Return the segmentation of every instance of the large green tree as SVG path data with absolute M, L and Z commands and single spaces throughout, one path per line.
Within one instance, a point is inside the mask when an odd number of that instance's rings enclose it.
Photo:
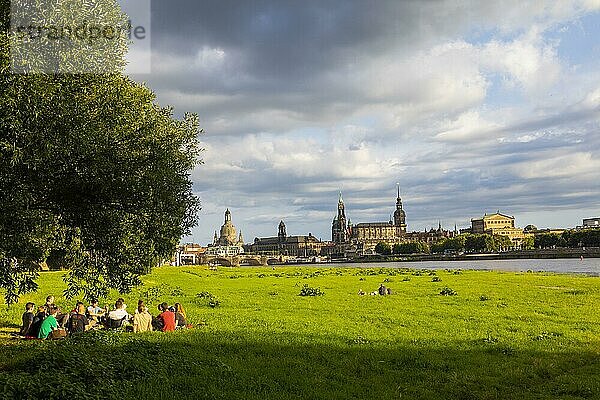
M 6 303 L 16 302 L 19 296 L 37 288 L 35 281 L 40 263 L 47 261 L 70 269 L 65 279 L 67 296 L 104 297 L 111 288 L 125 293 L 140 282 L 139 277 L 161 261 L 170 257 L 181 236 L 187 233 L 195 223 L 200 201 L 193 195 L 190 172 L 199 162 L 199 121 L 195 114 L 187 114 L 181 119 L 174 118 L 172 109 L 159 106 L 152 91 L 124 75 L 121 70 L 96 74 L 14 74 L 11 69 L 8 0 L 0 0 L 0 284 Z M 103 7 L 117 7 L 113 2 L 97 1 Z

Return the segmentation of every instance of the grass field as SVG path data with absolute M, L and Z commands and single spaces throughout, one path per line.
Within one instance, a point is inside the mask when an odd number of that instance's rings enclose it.
M 22 298 L 20 305 L 1 309 L 0 394 L 7 398 L 36 398 L 267 399 L 371 399 L 600 399 L 600 278 L 570 275 L 476 271 L 438 271 L 435 277 L 429 271 L 343 268 L 240 268 L 211 271 L 204 267 L 162 267 L 144 279 L 145 285 L 124 298 L 131 309 L 141 297 L 149 302 L 154 312 L 159 301 L 184 303 L 192 323 L 201 324 L 194 329 L 166 334 L 158 332 L 143 334 L 92 332 L 77 338 L 55 342 L 12 340 L 6 334 L 17 328 L 25 301 L 33 300 L 40 305 L 47 294 L 54 294 L 62 308 L 69 309 L 72 303 L 59 296 L 62 288 L 61 273 L 43 273 L 39 293 Z M 373 291 L 383 282 L 395 292 L 389 296 L 357 296 L 358 290 Z M 304 297 L 298 295 L 305 284 L 324 292 L 324 296 Z M 439 295 L 444 286 L 455 290 L 456 296 Z

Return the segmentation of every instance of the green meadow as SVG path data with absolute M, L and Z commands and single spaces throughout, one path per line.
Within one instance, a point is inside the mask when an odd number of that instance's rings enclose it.
M 62 309 L 71 309 L 73 302 L 60 297 L 63 273 L 42 273 L 39 292 L 22 297 L 20 304 L 0 310 L 0 397 L 14 399 L 62 398 L 235 399 L 600 399 L 600 278 L 580 275 L 471 271 L 277 267 L 273 268 L 220 268 L 213 272 L 206 267 L 161 267 L 144 279 L 144 285 L 124 297 L 131 312 L 139 299 L 145 299 L 154 315 L 159 301 L 182 302 L 195 329 L 166 333 L 91 332 L 62 341 L 28 341 L 10 338 L 10 333 L 16 331 L 26 300 L 41 304 L 47 294 L 54 294 Z M 381 283 L 392 289 L 392 296 L 371 296 Z M 320 296 L 299 296 L 305 285 L 305 291 Z M 439 294 L 446 288 L 456 295 L 446 296 Z M 368 293 L 359 297 L 359 289 Z

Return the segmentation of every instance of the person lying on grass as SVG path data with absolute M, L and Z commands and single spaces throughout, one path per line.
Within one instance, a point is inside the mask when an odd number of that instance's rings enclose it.
M 56 317 L 59 313 L 59 309 L 56 305 L 51 305 L 47 308 L 49 308 L 49 315 L 45 317 L 42 323 L 37 337 L 40 339 L 46 339 L 50 334 L 53 330 L 58 329 L 58 323 Z

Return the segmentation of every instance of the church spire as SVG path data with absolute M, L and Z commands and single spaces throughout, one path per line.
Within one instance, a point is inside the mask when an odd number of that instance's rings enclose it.
M 402 205 L 402 201 L 400 195 L 400 184 L 398 183 L 396 183 L 397 187 L 397 191 L 396 208 L 397 210 L 401 210 L 403 206 Z

